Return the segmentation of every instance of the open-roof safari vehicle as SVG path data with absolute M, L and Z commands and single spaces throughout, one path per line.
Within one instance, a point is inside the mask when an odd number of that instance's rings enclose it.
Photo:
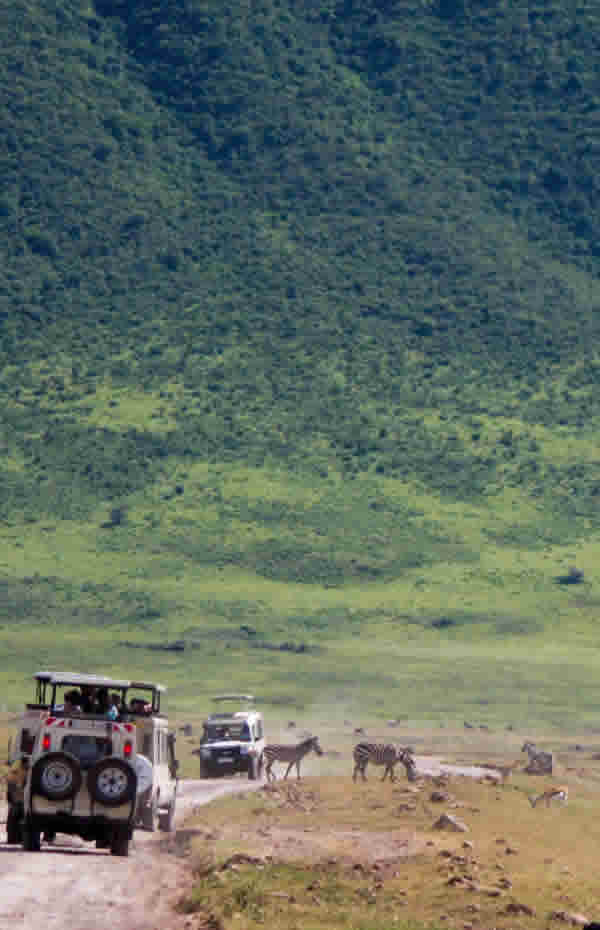
M 206 778 L 234 774 L 239 772 L 246 773 L 251 780 L 259 778 L 262 774 L 265 743 L 262 714 L 254 707 L 254 696 L 241 694 L 227 694 L 214 697 L 213 702 L 220 707 L 228 702 L 244 709 L 230 710 L 216 710 L 208 716 L 203 725 L 203 734 L 199 749 L 194 751 L 200 758 L 200 778 Z
M 174 754 L 174 734 L 169 732 L 167 718 L 161 710 L 161 697 L 166 689 L 160 684 L 67 672 L 41 671 L 35 674 L 35 699 L 17 720 L 16 740 L 11 741 L 10 762 L 25 758 L 29 764 L 22 798 L 9 785 L 7 831 L 8 843 L 22 843 L 26 850 L 40 850 L 41 835 L 51 841 L 58 832 L 80 836 L 110 850 L 113 855 L 127 855 L 129 841 L 137 824 L 149 829 L 172 830 L 176 801 L 178 764 Z

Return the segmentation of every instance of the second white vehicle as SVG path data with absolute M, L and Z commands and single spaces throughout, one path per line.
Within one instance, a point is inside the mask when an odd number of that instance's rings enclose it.
M 233 703 L 239 708 L 241 704 L 245 704 L 246 708 L 229 711 L 215 711 L 205 720 L 200 747 L 193 752 L 200 757 L 200 778 L 207 778 L 244 773 L 251 781 L 260 778 L 263 772 L 265 740 L 262 714 L 254 708 L 254 697 L 250 695 L 229 694 L 216 696 L 213 701 L 218 704 Z

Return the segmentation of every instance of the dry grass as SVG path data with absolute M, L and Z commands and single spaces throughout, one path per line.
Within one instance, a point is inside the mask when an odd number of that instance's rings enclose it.
M 592 760 L 593 751 L 566 752 L 559 753 L 558 775 L 544 779 L 515 774 L 504 786 L 453 776 L 445 783 L 427 778 L 414 788 L 402 775 L 395 784 L 382 783 L 374 772 L 366 783 L 353 783 L 349 775 L 302 778 L 301 782 L 280 783 L 205 807 L 195 825 L 203 832 L 193 843 L 190 861 L 206 861 L 207 848 L 215 855 L 215 868 L 201 879 L 183 907 L 218 914 L 224 926 L 248 930 L 267 925 L 274 930 L 322 928 L 376 930 L 397 926 L 432 926 L 486 928 L 547 928 L 553 911 L 583 912 L 591 919 L 600 914 L 600 898 L 593 868 L 600 849 L 600 821 L 596 816 L 600 760 Z M 569 784 L 570 798 L 567 807 L 531 808 L 527 796 L 559 782 Z M 471 736 L 471 747 L 459 753 L 473 763 L 496 759 L 484 736 L 479 736 L 479 753 Z M 447 833 L 432 828 L 443 811 L 457 817 L 469 827 L 466 833 Z M 434 790 L 448 795 L 444 802 L 432 800 Z M 497 761 L 510 762 L 516 757 L 509 752 Z

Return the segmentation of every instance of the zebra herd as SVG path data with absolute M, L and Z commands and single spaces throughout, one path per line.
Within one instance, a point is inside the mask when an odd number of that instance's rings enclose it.
M 412 751 L 408 748 L 397 747 L 392 744 L 361 742 L 354 747 L 353 754 L 354 765 L 353 780 L 360 774 L 363 780 L 366 780 L 366 768 L 369 763 L 384 767 L 382 781 L 389 776 L 391 781 L 395 781 L 395 766 L 400 762 L 405 768 L 408 781 L 417 781 L 417 770 Z M 272 769 L 274 762 L 287 763 L 287 768 L 283 777 L 286 780 L 291 770 L 295 765 L 298 779 L 300 778 L 300 764 L 303 758 L 313 750 L 320 757 L 323 753 L 317 736 L 310 736 L 296 744 L 266 744 L 263 755 L 267 780 L 274 781 L 276 777 Z

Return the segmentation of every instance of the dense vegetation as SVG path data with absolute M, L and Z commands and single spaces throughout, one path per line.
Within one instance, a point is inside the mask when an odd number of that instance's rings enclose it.
M 534 683 L 539 719 L 556 721 L 582 709 L 557 688 L 590 679 L 585 712 L 596 713 L 593 576 L 600 511 L 598 459 L 599 183 L 595 174 L 600 14 L 594 4 L 495 0 L 253 0 L 247 3 L 210 0 L 17 0 L 2 11 L 0 148 L 2 465 L 2 631 L 5 645 L 15 656 L 10 689 L 40 660 L 156 668 L 158 652 L 136 651 L 125 661 L 121 642 L 167 647 L 164 671 L 185 704 L 197 690 L 191 668 L 207 687 L 239 674 L 273 699 L 306 701 L 317 691 L 351 692 L 358 674 L 367 700 L 408 701 L 409 712 L 446 713 L 498 699 L 501 714 L 518 699 L 506 680 L 507 649 L 519 664 L 515 679 Z M 567 643 L 570 660 L 560 686 L 547 667 L 530 670 L 520 637 L 546 645 L 562 668 Z M 440 643 L 477 667 L 453 685 L 439 659 Z M 419 686 L 438 698 L 424 708 Z M 300 650 L 305 675 L 293 681 Z M 398 679 L 399 657 L 413 671 Z

